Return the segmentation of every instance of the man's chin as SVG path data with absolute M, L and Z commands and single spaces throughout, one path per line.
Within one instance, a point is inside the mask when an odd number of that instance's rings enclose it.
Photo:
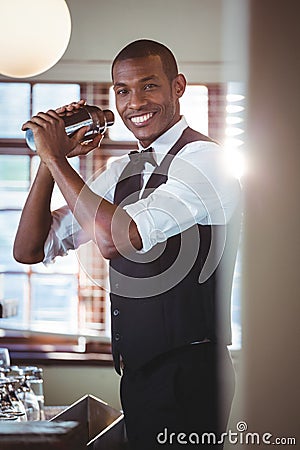
M 139 141 L 144 141 L 155 140 L 153 139 L 152 138 L 154 133 L 149 130 L 145 129 L 148 127 L 144 127 L 136 128 L 130 127 L 129 129 L 133 134 L 135 138 Z

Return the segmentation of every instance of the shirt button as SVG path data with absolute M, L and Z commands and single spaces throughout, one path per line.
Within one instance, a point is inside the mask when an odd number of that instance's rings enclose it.
M 114 339 L 116 340 L 114 341 L 118 341 L 122 338 L 121 337 L 119 333 L 116 333 Z
M 120 313 L 119 309 L 114 309 L 113 312 L 113 314 L 115 317 L 119 315 Z
M 115 289 L 118 289 L 119 287 L 119 283 L 115 283 Z

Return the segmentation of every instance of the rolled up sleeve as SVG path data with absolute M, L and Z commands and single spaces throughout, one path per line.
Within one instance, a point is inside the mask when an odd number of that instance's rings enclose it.
M 81 243 L 85 240 L 82 230 L 72 213 L 66 205 L 52 213 L 52 225 L 44 245 L 44 258 L 43 263 L 46 265 L 55 262 L 55 258 L 58 256 L 64 256 L 71 250 L 78 248 Z

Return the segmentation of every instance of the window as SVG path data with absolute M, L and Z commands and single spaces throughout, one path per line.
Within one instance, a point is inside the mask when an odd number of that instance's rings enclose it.
M 0 83 L 0 92 L 1 104 L 2 106 L 0 110 L 0 134 L 1 138 L 22 138 L 24 134 L 21 130 L 21 124 L 25 122 L 30 116 L 31 109 L 30 108 L 30 103 L 31 87 L 29 83 Z
M 190 127 L 206 135 L 208 134 L 208 88 L 203 85 L 187 85 L 184 95 L 180 100 L 181 113 L 185 116 Z
M 12 299 L 17 301 L 17 316 L 0 318 L 0 327 L 8 331 L 9 335 L 24 336 L 24 331 L 31 336 L 48 334 L 66 336 L 74 337 L 76 342 L 82 336 L 87 336 L 91 339 L 102 339 L 109 336 L 109 317 L 107 303 L 107 290 L 98 288 L 107 278 L 107 264 L 89 244 L 75 252 L 70 252 L 65 258 L 58 258 L 55 264 L 46 267 L 42 264 L 24 265 L 15 262 L 12 253 L 13 242 L 22 209 L 39 164 L 39 157 L 26 146 L 21 126 L 32 114 L 78 100 L 82 95 L 90 104 L 98 104 L 104 107 L 108 102 L 108 85 L 81 85 L 73 83 L 52 84 L 42 83 L 8 83 L 2 82 L 0 86 L 1 99 L 3 99 L 1 111 L 2 119 L 0 129 L 0 232 L 0 301 Z M 71 163 L 85 178 L 89 178 L 95 170 L 104 165 L 109 155 L 119 151 L 118 144 L 111 151 L 103 141 L 101 154 L 94 157 L 74 158 Z M 51 204 L 53 210 L 66 202 L 56 187 Z
M 1 327 L 22 330 L 57 332 L 61 328 L 67 333 L 77 333 L 78 283 L 78 265 L 75 255 L 70 254 L 66 261 L 61 260 L 53 268 L 46 270 L 42 264 L 32 266 L 22 265 L 14 260 L 12 254 L 12 245 L 19 220 L 22 207 L 33 179 L 40 159 L 32 153 L 24 149 L 27 154 L 21 155 L 11 154 L 10 149 L 0 155 L 0 229 L 1 233 L 0 248 L 1 257 L 0 264 L 0 298 L 9 299 L 16 299 L 18 303 L 17 316 L 1 319 Z M 58 85 L 19 83 L 0 83 L 0 88 L 5 107 L 1 109 L 2 117 L 1 138 L 15 138 L 24 137 L 24 131 L 20 137 L 21 124 L 30 118 L 31 111 L 36 112 L 44 109 L 55 108 L 62 102 L 67 103 L 80 97 L 80 86 L 75 84 Z M 54 198 L 54 203 L 59 201 L 59 194 L 56 190 Z M 78 166 L 78 161 L 73 164 Z
M 88 341 L 108 339 L 110 331 L 108 298 L 107 291 L 107 265 L 93 244 L 87 244 L 63 258 L 58 258 L 56 263 L 47 267 L 42 264 L 28 266 L 17 263 L 12 257 L 12 246 L 21 211 L 30 186 L 34 178 L 40 159 L 26 147 L 21 126 L 32 114 L 69 103 L 80 98 L 85 98 L 89 104 L 94 104 L 114 110 L 114 101 L 109 84 L 91 83 L 84 84 L 66 83 L 57 84 L 37 83 L 18 83 L 0 82 L 1 103 L 0 116 L 0 288 L 0 299 L 16 299 L 18 303 L 17 316 L 0 319 L 0 327 L 10 330 L 18 337 L 23 331 L 32 334 L 50 333 L 53 337 L 59 335 L 73 336 L 81 342 L 83 337 Z M 231 113 L 226 113 L 226 109 L 234 97 L 226 97 L 226 89 L 233 89 L 234 85 L 230 86 L 208 84 L 196 86 L 192 85 L 187 87 L 187 91 L 181 102 L 182 111 L 186 116 L 191 126 L 219 141 L 224 142 L 226 123 L 225 118 L 229 119 Z M 119 156 L 135 148 L 135 144 L 116 114 L 116 123 L 108 132 L 102 143 L 100 151 L 73 161 L 74 168 L 79 171 L 84 178 L 89 179 L 98 169 L 105 167 L 109 158 Z M 240 348 L 240 310 L 239 303 L 240 265 L 238 265 L 233 296 L 233 314 L 234 348 Z M 53 209 L 58 207 L 65 202 L 57 189 L 52 204 Z

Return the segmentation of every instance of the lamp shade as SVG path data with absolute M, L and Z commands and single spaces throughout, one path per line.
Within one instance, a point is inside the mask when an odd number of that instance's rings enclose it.
M 17 78 L 24 78 L 34 76 L 43 73 L 57 63 L 64 53 L 69 43 L 71 32 L 71 19 L 68 7 L 64 0 L 9 0 L 1 2 L 1 13 L 0 42 L 0 73 L 7 76 Z

